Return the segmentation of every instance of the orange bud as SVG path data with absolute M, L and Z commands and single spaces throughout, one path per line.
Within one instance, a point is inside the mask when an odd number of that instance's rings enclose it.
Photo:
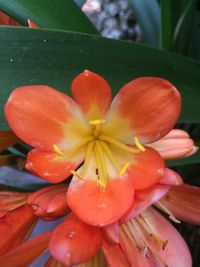
M 151 147 L 157 150 L 161 155 L 164 159 L 170 160 L 184 158 L 192 155 L 197 152 L 198 148 L 198 147 L 195 146 L 193 141 L 188 134 L 188 133 L 182 130 L 178 129 L 173 129 L 165 136 L 158 141 L 155 142 L 149 145 Z
M 28 20 L 28 24 L 30 28 L 39 28 L 39 26 L 35 23 L 29 19 Z
M 30 193 L 11 192 L 9 191 L 1 191 L 0 194 L 0 218 L 10 211 L 11 211 L 23 205 L 27 202 L 27 199 L 30 194 Z
M 57 218 L 58 217 L 63 216 L 67 213 L 68 209 L 69 209 L 67 205 L 66 198 L 67 186 L 65 185 L 52 185 L 54 186 L 49 186 L 42 189 L 36 191 L 36 192 L 32 193 L 28 199 L 28 204 L 30 204 L 32 208 L 35 215 L 45 220 L 53 220 Z
M 3 12 L 1 10 L 0 12 L 0 25 L 16 26 L 20 26 L 21 24 L 16 21 Z

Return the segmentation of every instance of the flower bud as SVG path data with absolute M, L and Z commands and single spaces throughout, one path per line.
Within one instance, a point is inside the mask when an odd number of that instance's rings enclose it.
M 163 158 L 168 160 L 179 159 L 187 157 L 192 155 L 196 153 L 198 149 L 199 148 L 195 146 L 193 141 L 190 137 L 185 131 L 177 129 L 173 129 L 165 136 L 158 141 L 155 142 L 149 145 L 151 147 L 155 149 L 160 153 Z
M 57 218 L 58 217 L 63 216 L 67 213 L 68 209 L 66 198 L 67 186 L 65 185 L 52 185 L 54 186 L 49 186 L 42 189 L 36 191 L 36 192 L 32 193 L 28 199 L 28 204 L 30 204 L 32 208 L 35 215 L 45 220 L 53 220 Z
M 30 193 L 13 192 L 9 191 L 1 191 L 0 194 L 0 218 L 10 211 L 11 211 L 23 205 L 27 202 L 27 199 L 30 194 Z

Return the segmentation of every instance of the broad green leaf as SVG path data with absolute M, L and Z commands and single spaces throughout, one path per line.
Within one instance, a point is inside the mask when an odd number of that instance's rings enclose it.
M 0 29 L 0 56 L 1 60 L 0 77 L 0 88 L 1 92 L 0 105 L 0 129 L 4 129 L 8 128 L 4 117 L 3 110 L 4 105 L 9 95 L 13 89 L 19 86 L 35 84 L 46 84 L 65 92 L 70 93 L 70 85 L 74 77 L 85 69 L 89 69 L 105 77 L 111 85 L 113 89 L 113 94 L 116 94 L 122 85 L 135 78 L 141 76 L 157 76 L 165 78 L 172 82 L 181 92 L 183 107 L 180 121 L 193 123 L 200 122 L 200 110 L 199 106 L 200 92 L 199 88 L 200 82 L 200 64 L 197 62 L 167 51 L 164 51 L 146 46 L 127 42 L 108 39 L 93 35 L 89 35 L 69 32 L 49 30 L 34 29 L 19 27 L 2 27 Z
M 159 5 L 157 1 L 158 0 L 129 0 L 131 5 L 132 5 L 134 13 L 134 15 L 139 23 L 140 26 L 142 30 L 145 40 L 149 45 L 156 46 L 158 47 L 159 42 L 160 24 L 160 12 Z
M 173 26 L 173 21 L 172 6 L 174 1 L 172 0 L 167 0 L 169 1 L 163 0 L 160 1 L 161 15 L 161 45 L 162 49 L 172 50 L 171 49 L 172 44 Z
M 30 19 L 42 28 L 48 28 L 64 30 L 94 34 L 98 34 L 98 33 L 94 26 L 73 0 L 58 0 L 54 1 L 46 0 L 35 0 L 31 1 L 23 0 L 0 0 L 0 9 L 23 24 L 23 25 L 27 25 L 27 20 Z
M 192 29 L 194 23 L 195 13 L 196 0 L 175 0 L 177 1 L 169 0 L 160 0 L 161 12 L 161 48 L 171 50 L 184 54 L 188 54 L 188 49 L 190 45 L 191 41 L 191 37 Z
M 191 41 L 191 35 L 194 23 L 195 13 L 196 8 L 197 0 L 189 0 L 187 4 L 180 17 L 174 30 L 173 39 L 173 50 L 182 54 L 187 55 L 188 55 L 188 51 Z
M 190 45 L 189 56 L 195 59 L 200 60 L 200 12 L 198 12 L 196 11 L 194 20 L 194 24 L 192 32 L 191 43 Z
M 186 165 L 195 164 L 200 163 L 200 152 L 199 150 L 196 154 L 190 157 L 178 160 L 169 161 L 167 162 L 167 166 L 172 167 Z

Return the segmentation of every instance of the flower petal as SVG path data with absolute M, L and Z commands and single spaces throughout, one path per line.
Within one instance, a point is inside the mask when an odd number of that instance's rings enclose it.
M 132 154 L 132 158 L 130 162 L 129 161 L 130 164 L 125 175 L 127 175 L 132 181 L 135 190 L 140 190 L 145 189 L 154 185 L 159 182 L 159 181 L 164 174 L 165 170 L 164 166 L 164 162 L 159 153 L 154 150 L 155 149 L 148 148 L 146 147 L 144 152 L 140 152 L 135 154 Z
M 179 175 L 179 174 L 174 171 L 170 169 L 166 168 L 165 171 L 164 175 L 163 176 L 159 182 L 161 184 L 165 185 L 169 185 L 180 186 L 183 182 L 182 178 Z
M 169 186 L 161 185 L 157 185 L 150 188 L 143 190 L 138 190 L 135 192 L 135 196 L 134 201 L 132 206 L 126 214 L 120 219 L 120 223 L 124 223 L 129 220 L 136 217 L 138 215 L 147 208 L 156 202 L 160 199 L 168 192 L 170 188 Z
M 75 216 L 71 213 L 53 232 L 50 240 L 49 247 L 50 251 L 54 258 L 55 258 L 64 264 L 68 266 L 74 264 L 83 263 L 81 262 L 87 261 L 91 258 L 97 253 L 101 246 L 102 242 L 102 235 L 100 229 L 86 224 L 81 221 Z
M 102 248 L 107 261 L 110 267 L 131 267 L 131 266 L 127 260 L 120 246 L 118 245 L 111 245 L 107 242 L 105 241 L 103 242 L 103 246 Z
M 0 255 L 4 254 L 9 250 L 10 250 L 13 245 L 17 245 L 15 243 L 16 239 L 20 238 L 20 240 L 17 240 L 17 244 L 18 243 L 22 242 L 27 233 L 33 224 L 35 222 L 36 218 L 33 214 L 32 210 L 28 205 L 24 205 L 20 207 L 19 207 L 12 211 L 10 211 L 0 218 L 0 237 L 1 235 L 0 242 Z M 0 263 L 0 266 L 7 266 L 5 265 L 1 265 Z
M 185 131 L 177 129 L 173 129 L 165 136 L 159 140 L 151 144 L 149 144 L 149 146 L 155 149 L 160 153 L 162 157 L 168 160 L 183 158 L 193 154 L 197 152 L 198 148 L 195 146 L 193 141 L 190 137 Z
M 80 164 L 83 160 L 83 155 L 81 154 L 75 154 L 69 158 L 66 156 L 60 156 L 55 153 L 47 152 L 43 152 L 36 149 L 32 149 L 28 154 L 26 165 L 25 168 L 34 174 L 52 183 L 57 183 L 62 181 L 71 176 L 71 172 L 69 171 L 76 169 Z
M 162 199 L 160 201 L 166 208 L 170 210 L 175 217 L 184 221 L 200 225 L 200 211 L 199 207 L 200 199 L 200 188 L 198 187 L 185 184 L 183 184 L 177 187 L 172 187 L 171 189 L 166 196 Z
M 120 223 L 117 222 L 113 223 L 102 228 L 103 234 L 104 234 L 104 238 L 110 243 L 112 244 L 116 244 L 119 243 L 119 224 Z
M 5 107 L 5 114 L 10 126 L 17 135 L 26 143 L 36 148 L 46 151 L 52 151 L 54 144 L 58 145 L 60 149 L 65 149 L 77 142 L 77 135 L 79 136 L 88 132 L 88 128 L 82 113 L 76 103 L 71 98 L 52 88 L 47 86 L 37 86 L 26 86 L 15 89 L 9 98 Z
M 19 138 L 11 131 L 0 131 L 0 152 L 1 152 L 9 147 L 15 145 L 18 141 L 19 143 Z
M 148 225 L 152 230 L 159 238 L 163 240 L 169 241 L 163 250 L 163 247 L 158 245 L 158 243 L 153 240 L 147 243 L 150 250 L 156 253 L 163 262 L 165 262 L 166 266 L 187 267 L 191 267 L 192 265 L 191 256 L 188 248 L 183 238 L 173 226 L 162 216 L 158 212 L 152 208 L 148 208 L 142 215 Z M 150 237 L 147 238 L 150 239 Z
M 99 185 L 98 181 L 92 180 L 81 180 L 73 176 L 73 179 L 69 187 L 67 194 L 67 201 L 68 205 L 77 216 L 84 221 L 89 224 L 102 226 L 113 223 L 121 217 L 130 207 L 132 203 L 134 194 L 132 183 L 127 178 L 115 179 L 110 179 L 107 184 L 105 188 Z
M 35 238 L 32 239 L 25 242 L 20 246 L 19 246 L 15 249 L 12 250 L 0 258 L 0 266 L 13 267 L 22 267 L 27 266 L 38 257 L 47 249 L 49 240 L 51 233 L 52 232 L 47 232 L 47 233 L 40 235 Z
M 98 119 L 102 118 L 107 111 L 111 103 L 111 99 L 112 95 L 111 89 L 107 82 L 100 76 L 90 71 L 86 70 L 84 72 L 80 74 L 73 80 L 72 85 L 72 91 L 75 101 L 81 106 L 83 110 L 87 115 L 89 119 Z
M 180 113 L 180 94 L 172 84 L 164 79 L 153 77 L 143 77 L 134 80 L 123 86 L 113 101 L 110 109 L 107 114 L 106 121 L 104 128 L 105 133 L 112 131 L 116 138 L 128 144 L 133 144 L 133 137 L 135 136 L 139 137 L 139 141 L 143 143 L 150 143 L 156 141 L 169 132 L 176 122 Z M 123 134 L 121 129 L 121 128 L 123 128 Z

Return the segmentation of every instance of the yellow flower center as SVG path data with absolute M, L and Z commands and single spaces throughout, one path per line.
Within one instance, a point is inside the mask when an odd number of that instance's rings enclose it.
M 89 123 L 92 127 L 91 131 L 89 136 L 83 137 L 80 142 L 73 147 L 73 151 L 74 151 L 82 147 L 86 146 L 85 159 L 84 163 L 81 170 L 79 173 L 74 170 L 71 170 L 71 173 L 79 178 L 84 180 L 84 174 L 88 168 L 92 153 L 95 156 L 96 166 L 97 167 L 96 172 L 100 186 L 106 187 L 108 181 L 107 164 L 106 157 L 110 161 L 119 174 L 119 176 L 123 176 L 126 172 L 129 166 L 129 162 L 127 162 L 121 167 L 117 161 L 115 156 L 110 146 L 114 146 L 121 150 L 131 153 L 137 153 L 140 151 L 145 151 L 145 148 L 141 145 L 136 136 L 134 139 L 135 144 L 138 149 L 133 148 L 119 141 L 111 136 L 106 134 L 106 135 L 101 132 L 101 127 L 105 120 L 101 119 L 90 120 Z M 53 147 L 54 151 L 60 156 L 64 156 L 64 152 L 60 150 L 58 146 L 54 144 Z

